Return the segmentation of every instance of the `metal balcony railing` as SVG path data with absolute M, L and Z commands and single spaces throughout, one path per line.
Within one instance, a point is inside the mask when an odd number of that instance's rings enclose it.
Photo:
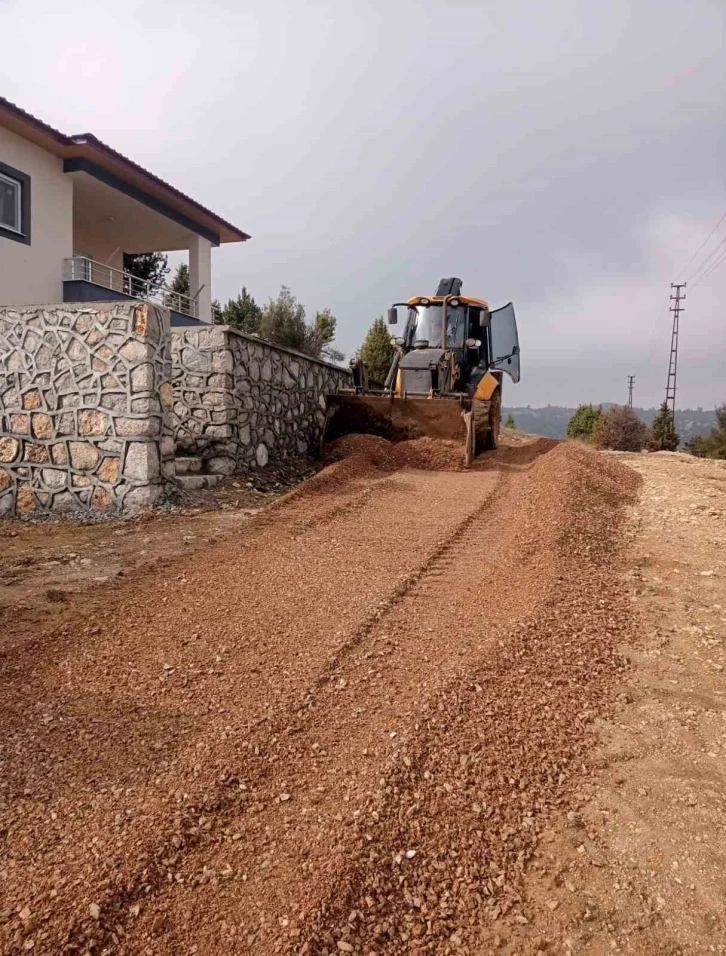
M 129 273 L 82 256 L 74 256 L 63 261 L 63 281 L 85 281 L 101 287 L 139 299 L 156 303 L 175 311 L 193 317 L 198 318 L 198 302 L 191 297 L 139 278 Z

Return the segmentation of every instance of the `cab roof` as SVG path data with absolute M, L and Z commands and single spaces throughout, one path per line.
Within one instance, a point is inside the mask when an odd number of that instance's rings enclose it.
M 407 305 L 411 306 L 415 306 L 424 301 L 431 303 L 443 303 L 445 297 L 437 296 L 416 296 L 407 300 Z M 454 298 L 465 304 L 487 309 L 489 308 L 488 304 L 485 300 L 461 295 L 449 297 Z

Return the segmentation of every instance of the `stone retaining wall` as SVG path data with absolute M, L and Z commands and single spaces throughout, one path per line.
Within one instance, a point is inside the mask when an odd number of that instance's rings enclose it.
M 61 512 L 133 510 L 153 504 L 161 492 L 165 478 L 173 477 L 172 400 L 169 310 L 145 303 L 107 302 L 0 308 L 0 514 L 26 514 L 34 511 Z
M 213 474 L 226 474 L 317 451 L 324 419 L 324 394 L 349 381 L 348 371 L 297 353 L 271 345 L 227 326 L 216 326 L 208 329 L 180 328 L 172 331 L 175 438 L 177 453 L 204 459 L 207 471 Z

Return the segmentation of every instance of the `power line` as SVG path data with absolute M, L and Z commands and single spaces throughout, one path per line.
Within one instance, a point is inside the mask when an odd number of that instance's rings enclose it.
M 721 255 L 721 256 L 716 262 L 712 264 L 710 268 L 693 283 L 692 288 L 696 286 L 700 282 L 705 279 L 714 272 L 722 263 L 726 261 L 726 251 Z
M 726 237 L 724 237 L 705 259 L 703 259 L 699 266 L 697 266 L 687 278 L 686 281 L 690 282 L 695 280 L 697 277 L 700 278 L 700 273 L 708 269 L 711 264 L 714 257 L 720 255 L 721 251 L 726 245 Z
M 628 407 L 632 409 L 633 407 L 633 392 L 635 379 L 635 375 L 628 375 Z
M 676 274 L 679 275 L 683 274 L 690 264 L 694 261 L 701 251 L 707 244 L 710 239 L 717 230 L 721 224 L 726 218 L 726 210 L 706 238 L 683 268 Z

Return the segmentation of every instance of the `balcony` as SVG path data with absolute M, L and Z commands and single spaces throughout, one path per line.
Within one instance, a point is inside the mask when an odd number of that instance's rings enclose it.
M 129 273 L 83 256 L 76 256 L 63 260 L 63 298 L 65 302 L 99 301 L 123 299 L 133 299 L 151 302 L 170 308 L 172 326 L 205 324 L 199 319 L 199 305 L 197 299 L 141 279 Z

